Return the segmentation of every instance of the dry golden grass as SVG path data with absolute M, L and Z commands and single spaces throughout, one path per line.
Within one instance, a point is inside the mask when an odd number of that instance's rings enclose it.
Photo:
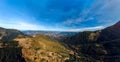
M 69 54 L 71 50 L 69 50 L 62 44 L 55 40 L 54 40 L 47 36 L 43 35 L 39 35 L 35 36 L 31 38 L 27 37 L 29 38 L 25 37 L 27 38 L 20 38 L 14 39 L 19 42 L 19 45 L 23 47 L 22 52 L 23 55 L 27 62 L 38 62 L 40 61 L 45 62 L 43 61 L 54 62 L 52 61 L 57 62 L 55 61 L 60 62 L 64 62 L 64 60 L 69 58 Z

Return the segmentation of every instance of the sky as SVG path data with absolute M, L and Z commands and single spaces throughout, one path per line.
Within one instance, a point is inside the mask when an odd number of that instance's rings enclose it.
M 40 30 L 57 31 L 76 31 L 93 30 L 97 30 L 102 29 L 115 23 L 119 21 L 120 19 L 120 0 L 0 0 L 0 27 L 8 28 L 12 29 L 25 30 Z

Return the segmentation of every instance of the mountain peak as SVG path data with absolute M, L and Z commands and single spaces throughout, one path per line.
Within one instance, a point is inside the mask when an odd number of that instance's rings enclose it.
M 105 40 L 107 41 L 120 38 L 120 34 L 119 36 L 120 32 L 120 21 L 115 24 L 102 30 L 101 34 L 98 40 L 102 41 Z
M 113 26 L 115 26 L 119 28 L 120 26 L 120 21 L 118 22 Z

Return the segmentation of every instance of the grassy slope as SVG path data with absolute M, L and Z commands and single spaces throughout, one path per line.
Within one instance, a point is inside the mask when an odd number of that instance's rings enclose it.
M 69 58 L 69 54 L 71 51 L 69 49 L 65 48 L 65 46 L 57 41 L 49 38 L 48 36 L 41 35 L 37 35 L 37 36 L 30 38 L 19 38 L 15 40 L 19 41 L 20 46 L 22 46 L 23 47 L 22 52 L 23 55 L 27 62 L 45 62 L 43 61 L 53 62 L 54 61 L 55 62 L 59 61 L 57 62 L 63 62 L 67 59 Z
M 49 38 L 49 37 L 43 35 L 39 35 L 35 37 L 34 36 L 32 44 L 33 48 L 34 48 L 38 47 L 36 48 L 41 49 L 48 51 L 50 51 L 58 53 L 65 53 L 66 54 L 70 51 L 66 49 L 62 44 L 55 40 Z

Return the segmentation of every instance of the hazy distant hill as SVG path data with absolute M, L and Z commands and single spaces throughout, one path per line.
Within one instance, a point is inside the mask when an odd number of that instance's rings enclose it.
M 61 36 L 71 36 L 77 34 L 79 32 L 67 32 L 55 31 L 37 31 L 31 30 L 27 30 L 25 31 L 21 31 L 25 34 L 30 35 L 35 35 L 40 34 L 52 36 L 58 35 Z
M 54 39 L 58 40 L 62 40 L 63 38 L 72 36 L 78 33 L 79 32 L 66 32 L 54 31 L 33 31 L 35 30 L 31 31 L 27 30 L 29 31 L 22 31 L 24 34 L 32 36 L 35 35 L 46 35 Z

